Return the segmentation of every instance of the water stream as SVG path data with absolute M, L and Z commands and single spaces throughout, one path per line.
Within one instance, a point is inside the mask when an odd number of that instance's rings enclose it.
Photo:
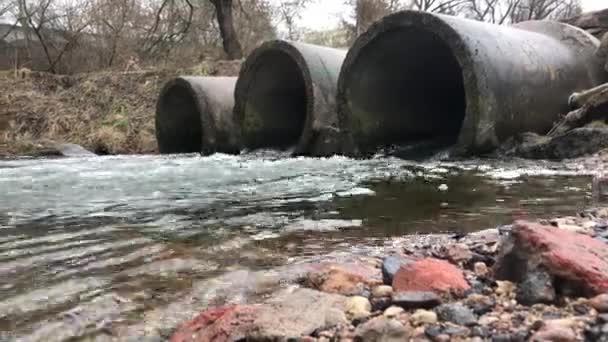
M 27 340 L 57 340 L 97 338 L 120 339 L 125 336 L 167 333 L 176 323 L 217 300 L 242 301 L 286 277 L 275 273 L 298 269 L 286 267 L 338 253 L 370 254 L 401 236 L 420 233 L 469 232 L 511 223 L 513 219 L 570 215 L 590 204 L 590 177 L 572 165 L 516 161 L 473 160 L 457 162 L 412 162 L 391 158 L 358 160 L 336 157 L 326 159 L 286 158 L 278 154 L 260 153 L 241 156 L 130 156 L 83 158 L 0 160 L 0 340 L 18 337 Z M 449 190 L 438 190 L 443 183 Z M 270 269 L 275 278 L 267 278 Z

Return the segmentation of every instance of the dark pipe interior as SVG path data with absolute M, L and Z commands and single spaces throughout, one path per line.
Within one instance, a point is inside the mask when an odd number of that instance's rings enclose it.
M 198 110 L 192 93 L 189 88 L 176 84 L 166 91 L 160 100 L 157 121 L 157 134 L 160 153 L 188 153 L 201 152 L 202 146 L 202 131 L 201 116 Z
M 277 148 L 286 148 L 296 144 L 303 130 L 306 117 L 307 101 L 306 87 L 302 73 L 297 64 L 288 54 L 277 50 L 270 50 L 259 56 L 253 71 L 249 78 L 245 106 L 244 104 L 243 136 L 247 147 L 254 148 L 270 147 Z
M 456 59 L 447 45 L 436 34 L 417 28 L 402 28 L 380 34 L 361 50 L 351 70 L 350 78 L 346 80 L 346 99 L 354 119 L 354 140 L 363 150 L 399 144 L 426 141 L 447 145 L 456 142 L 465 114 L 465 92 L 462 71 Z

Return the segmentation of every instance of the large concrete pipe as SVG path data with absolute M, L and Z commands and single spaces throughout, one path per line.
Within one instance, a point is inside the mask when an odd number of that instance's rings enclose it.
M 234 92 L 237 77 L 191 77 L 181 76 L 168 81 L 161 91 L 157 102 L 156 113 L 156 134 L 159 152 L 164 154 L 200 152 L 204 154 L 210 154 L 215 152 L 232 153 L 239 153 L 238 135 L 233 120 Z
M 337 115 L 335 97 L 339 72 L 346 53 L 342 50 L 295 42 L 276 40 L 264 43 L 250 54 L 243 65 L 237 82 L 235 94 L 235 120 L 240 128 L 244 147 L 252 149 L 263 148 L 287 149 L 293 147 L 295 154 L 323 156 L 340 152 L 340 139 L 337 127 Z
M 456 17 L 411 11 L 404 11 L 383 18 L 357 39 L 347 56 L 341 71 L 337 96 L 340 124 L 354 144 L 353 155 L 373 152 L 377 147 L 403 143 L 428 141 L 454 145 L 453 153 L 460 154 L 484 153 L 493 149 L 500 143 L 516 133 L 527 131 L 547 133 L 559 115 L 568 112 L 568 97 L 572 92 L 593 87 L 607 78 L 600 61 L 594 55 L 599 41 L 582 30 L 562 23 L 547 21 L 531 21 L 509 26 L 500 26 Z

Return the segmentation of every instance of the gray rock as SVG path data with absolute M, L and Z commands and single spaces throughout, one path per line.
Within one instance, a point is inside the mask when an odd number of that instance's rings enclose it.
M 541 271 L 535 271 L 527 274 L 523 282 L 520 283 L 517 289 L 516 299 L 520 304 L 527 305 L 531 305 L 541 303 L 548 304 L 554 302 L 556 298 L 556 293 L 552 281 L 552 277 L 547 272 Z
M 460 325 L 465 326 L 469 326 L 476 325 L 477 321 L 477 317 L 472 311 L 472 310 L 461 304 L 456 303 L 452 304 L 444 304 L 436 308 L 435 310 L 439 318 L 444 321 L 448 321 Z
M 392 298 L 393 300 L 393 304 L 401 307 L 405 309 L 416 309 L 420 308 L 429 309 L 437 306 L 441 304 L 441 298 L 436 294 L 432 292 L 418 291 L 409 291 L 405 292 L 394 293 Z
M 59 143 L 53 147 L 58 150 L 63 156 L 70 157 L 76 157 L 97 156 L 94 153 L 87 150 L 79 145 L 68 143 Z
M 507 155 L 533 159 L 543 159 L 558 160 L 579 157 L 595 153 L 603 149 L 608 147 L 608 128 L 591 126 L 593 127 L 580 127 L 552 137 L 540 136 L 527 132 L 525 136 L 510 142 L 500 150 Z
M 355 341 L 376 342 L 395 342 L 408 340 L 409 336 L 408 330 L 402 323 L 395 319 L 391 319 L 383 316 L 379 316 L 366 322 L 366 323 L 359 325 L 355 331 Z
M 393 277 L 402 266 L 408 264 L 412 260 L 404 256 L 394 255 L 396 256 L 389 256 L 384 259 L 382 265 L 382 275 L 384 284 L 392 285 Z

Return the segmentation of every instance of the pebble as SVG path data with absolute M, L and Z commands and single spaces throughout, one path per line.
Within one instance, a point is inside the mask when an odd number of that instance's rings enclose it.
M 525 280 L 518 286 L 517 291 L 516 298 L 519 303 L 525 305 L 531 305 L 539 303 L 544 303 L 546 304 L 554 302 L 556 297 L 556 293 L 552 283 L 552 276 L 545 272 L 535 272 L 527 274 L 527 275 Z
M 359 296 L 354 296 L 348 298 L 345 305 L 346 309 L 347 316 L 354 320 L 365 318 L 370 316 L 372 307 L 370 302 L 367 298 Z
M 498 317 L 485 315 L 485 316 L 480 317 L 477 323 L 481 326 L 489 326 L 499 321 L 499 319 Z
M 379 285 L 381 286 L 374 287 L 372 291 L 372 296 L 377 298 L 384 297 L 389 297 L 393 294 L 393 290 L 392 286 L 386 285 Z
M 474 265 L 474 269 L 475 275 L 482 278 L 487 276 L 489 272 L 487 265 L 483 262 L 476 262 Z
M 495 291 L 497 295 L 511 295 L 516 290 L 517 286 L 513 283 L 509 281 L 496 281 L 497 287 Z
M 433 292 L 421 291 L 406 291 L 402 292 L 394 293 L 392 298 L 393 304 L 401 307 L 405 309 L 419 309 L 417 308 L 429 309 L 437 306 L 441 304 L 441 299 L 438 295 Z
M 577 341 L 577 336 L 571 328 L 555 325 L 546 325 L 542 328 L 531 337 L 530 341 L 535 342 L 542 342 L 549 341 L 562 342 Z
M 386 317 L 381 316 L 370 320 L 358 326 L 354 333 L 357 339 L 363 341 L 374 341 L 393 342 L 406 341 L 409 337 L 408 329 L 400 322 L 394 319 L 390 319 Z
M 405 311 L 403 308 L 396 306 L 391 306 L 385 310 L 383 314 L 385 317 L 392 318 L 396 317 Z
M 424 324 L 433 324 L 437 322 L 438 318 L 437 319 L 437 315 L 435 312 L 422 309 L 419 309 L 414 312 L 410 317 L 410 321 L 412 325 L 417 326 Z
M 380 297 L 378 298 L 374 297 L 370 300 L 372 307 L 372 311 L 383 311 L 387 308 L 391 306 L 393 303 L 391 297 Z
M 608 312 L 608 294 L 600 294 L 590 299 L 588 303 L 592 307 L 596 310 L 601 313 L 605 313 Z
M 438 190 L 444 192 L 449 190 L 447 189 L 449 189 L 447 184 L 442 184 L 438 186 Z
M 435 310 L 437 314 L 440 319 L 464 326 L 471 326 L 477 324 L 477 318 L 470 308 L 458 303 L 453 304 L 444 304 L 436 308 Z

